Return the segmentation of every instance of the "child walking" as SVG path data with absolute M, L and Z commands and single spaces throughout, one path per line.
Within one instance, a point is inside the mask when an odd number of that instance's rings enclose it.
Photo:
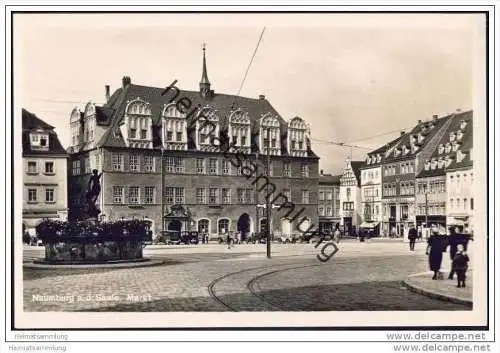
M 466 287 L 465 280 L 466 282 L 466 274 L 468 267 L 469 258 L 464 250 L 464 246 L 460 243 L 457 247 L 457 252 L 453 259 L 452 263 L 452 267 L 453 271 L 457 274 L 457 286 L 458 288 L 462 287 Z

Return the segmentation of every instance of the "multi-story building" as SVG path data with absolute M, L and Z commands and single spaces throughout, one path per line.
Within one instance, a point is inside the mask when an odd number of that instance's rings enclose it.
M 402 132 L 401 136 L 388 148 L 379 157 L 382 174 L 382 233 L 404 236 L 410 227 L 415 225 L 415 177 L 424 167 L 424 163 L 434 151 L 449 125 L 451 115 L 440 118 L 436 115 L 428 121 L 421 121 L 408 133 Z
M 34 227 L 44 219 L 51 219 L 66 220 L 68 211 L 67 202 L 67 154 L 60 142 L 53 126 L 48 124 L 29 111 L 22 109 L 22 137 L 23 159 L 23 228 L 33 236 L 37 233 Z
M 361 223 L 361 205 L 360 174 L 360 168 L 364 163 L 361 161 L 352 161 L 348 158 L 342 175 L 340 181 L 340 201 L 341 205 L 340 216 L 340 223 L 342 231 L 346 234 L 354 234 Z
M 472 112 L 470 111 L 463 114 L 456 119 L 455 129 L 449 133 L 449 140 L 446 144 L 445 149 L 450 147 L 454 153 L 447 158 L 446 176 L 447 200 L 446 210 L 447 226 L 457 226 L 464 232 L 473 233 L 474 229 L 474 197 L 473 148 L 473 119 Z
M 101 219 L 127 219 L 138 218 L 149 220 L 156 235 L 165 230 L 173 231 L 196 230 L 209 233 L 211 237 L 231 231 L 239 231 L 246 234 L 263 230 L 267 221 L 264 207 L 266 194 L 270 194 L 273 203 L 271 227 L 274 232 L 293 233 L 299 225 L 302 230 L 317 225 L 318 165 L 319 158 L 310 148 L 308 127 L 302 118 L 296 117 L 286 122 L 262 94 L 256 99 L 213 92 L 208 79 L 204 49 L 202 75 L 198 91 L 179 90 L 174 83 L 166 88 L 153 87 L 134 84 L 125 76 L 120 87 L 110 96 L 110 88 L 106 86 L 106 102 L 102 107 L 89 102 L 82 113 L 76 107 L 71 114 L 70 123 L 72 134 L 70 192 L 71 217 L 79 216 L 82 206 L 84 189 L 93 168 L 103 173 L 101 178 L 102 190 L 99 200 Z
M 341 207 L 340 198 L 340 183 L 341 175 L 335 175 L 323 174 L 321 170 L 319 179 L 318 194 L 318 205 L 319 227 L 319 231 L 333 231 L 338 228 L 340 229 L 340 211 Z
M 417 176 L 416 183 L 416 222 L 419 229 L 433 225 L 440 227 L 444 230 L 448 225 L 454 224 L 467 225 L 468 218 L 471 214 L 473 205 L 473 198 L 470 192 L 470 186 L 472 182 L 472 161 L 469 150 L 472 146 L 472 111 L 453 114 L 450 119 L 450 123 L 432 154 L 424 163 L 424 167 Z M 455 220 L 452 214 L 456 214 L 460 220 Z M 450 219 L 446 220 L 449 213 Z

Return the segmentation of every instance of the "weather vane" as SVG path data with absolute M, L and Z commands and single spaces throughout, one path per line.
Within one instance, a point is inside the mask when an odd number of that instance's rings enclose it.
M 206 43 L 204 41 L 202 44 L 202 48 L 205 52 L 206 47 Z

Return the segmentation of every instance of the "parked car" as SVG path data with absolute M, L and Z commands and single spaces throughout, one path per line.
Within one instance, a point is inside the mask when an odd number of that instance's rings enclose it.
M 247 243 L 254 243 L 252 244 L 261 243 L 267 243 L 267 234 L 263 232 L 259 233 L 255 233 L 251 235 L 248 236 L 246 240 Z M 273 234 L 271 234 L 271 240 L 275 239 L 274 238 Z
M 186 244 L 198 244 L 200 240 L 199 237 L 199 232 L 197 231 L 182 231 L 180 235 L 180 243 Z
M 292 234 L 284 235 L 282 234 L 277 240 L 278 242 L 286 244 L 291 243 L 296 243 L 300 241 L 300 236 L 297 234 Z
M 334 235 L 329 232 L 311 231 L 312 232 L 308 232 L 301 234 L 300 238 L 300 242 L 312 243 L 316 243 L 321 239 L 322 241 L 326 241 L 333 240 L 333 236 Z

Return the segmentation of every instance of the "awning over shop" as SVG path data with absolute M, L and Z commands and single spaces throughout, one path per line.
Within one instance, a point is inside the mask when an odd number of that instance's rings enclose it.
M 379 224 L 379 222 L 363 222 L 360 226 L 360 228 L 370 229 L 371 228 L 376 228 Z

